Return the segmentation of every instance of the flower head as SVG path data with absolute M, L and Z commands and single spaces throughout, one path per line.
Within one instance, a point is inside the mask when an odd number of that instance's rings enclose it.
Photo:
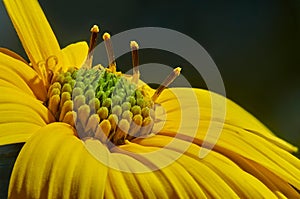
M 15 163 L 9 186 L 8 198 L 98 198 L 102 197 L 117 198 L 166 198 L 170 197 L 189 198 L 284 198 L 300 198 L 300 160 L 290 154 L 298 149 L 278 138 L 251 115 L 230 100 L 206 90 L 187 88 L 165 89 L 179 75 L 181 68 L 176 68 L 155 91 L 140 80 L 138 51 L 139 45 L 134 41 L 130 43 L 133 62 L 133 73 L 131 77 L 118 72 L 109 33 L 103 35 L 108 57 L 108 67 L 92 66 L 93 54 L 99 31 L 96 25 L 91 30 L 90 45 L 80 42 L 61 49 L 37 1 L 5 0 L 5 5 L 30 61 L 30 63 L 9 50 L 1 49 L 0 58 L 0 92 L 6 95 L 0 95 L 0 145 L 26 142 Z M 211 98 L 225 100 L 227 109 L 225 123 L 216 115 L 211 114 Z M 209 150 L 206 144 L 212 144 L 213 136 L 205 138 L 207 130 L 211 128 L 222 131 L 221 135 L 212 150 L 203 159 L 198 156 L 200 150 Z M 199 110 L 201 117 L 195 117 Z

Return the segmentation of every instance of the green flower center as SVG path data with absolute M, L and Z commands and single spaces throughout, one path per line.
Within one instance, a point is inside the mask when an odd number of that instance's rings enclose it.
M 110 142 L 116 145 L 124 144 L 126 139 L 130 140 L 136 137 L 143 137 L 150 134 L 154 123 L 154 103 L 143 87 L 140 88 L 126 77 L 120 73 L 111 71 L 100 66 L 89 69 L 84 68 L 79 70 L 72 68 L 65 73 L 61 73 L 54 78 L 48 92 L 48 98 L 47 107 L 55 117 L 57 121 L 67 123 L 76 128 L 78 136 L 82 139 L 89 138 L 99 139 L 101 142 L 106 143 Z

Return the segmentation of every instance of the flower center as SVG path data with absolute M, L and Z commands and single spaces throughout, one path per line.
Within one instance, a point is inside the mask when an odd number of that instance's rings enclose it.
M 84 68 L 79 70 L 69 69 L 68 72 L 59 74 L 53 82 L 48 91 L 48 96 L 49 100 L 47 105 L 49 109 L 58 121 L 68 123 L 77 129 L 78 136 L 82 139 L 88 137 L 93 137 L 104 142 L 110 141 L 117 145 L 124 144 L 125 139 L 131 139 L 135 137 L 146 136 L 150 134 L 154 121 L 154 104 L 151 98 L 143 88 L 139 88 L 127 78 L 119 73 L 115 73 L 100 66 L 96 66 L 91 69 Z
M 180 74 L 180 68 L 176 68 L 166 79 L 156 91 L 152 97 L 148 91 L 149 87 L 147 85 L 139 86 L 138 49 L 138 44 L 133 41 L 130 44 L 132 51 L 133 73 L 130 77 L 116 71 L 116 65 L 109 34 L 105 33 L 103 37 L 106 47 L 109 64 L 108 69 L 100 65 L 92 67 L 93 51 L 99 30 L 95 25 L 91 30 L 92 34 L 91 37 L 89 54 L 84 66 L 80 69 L 71 68 L 67 71 L 56 75 L 51 80 L 51 85 L 48 90 L 48 100 L 46 104 L 48 108 L 55 117 L 57 121 L 67 123 L 76 128 L 78 136 L 82 139 L 91 138 L 95 138 L 106 144 L 110 143 L 116 145 L 124 144 L 126 140 L 130 140 L 137 137 L 144 137 L 149 135 L 155 122 L 155 101 L 162 91 L 165 88 Z

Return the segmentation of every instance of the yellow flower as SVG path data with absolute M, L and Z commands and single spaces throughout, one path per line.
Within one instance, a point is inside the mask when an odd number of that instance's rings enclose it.
M 105 108 L 95 114 L 93 118 L 85 115 L 87 110 L 91 111 L 84 102 L 76 112 L 62 111 L 66 104 L 58 105 L 64 99 L 68 99 L 71 107 L 76 107 L 76 103 L 80 103 L 80 98 L 72 100 L 59 92 L 68 91 L 68 85 L 63 88 L 59 87 L 68 84 L 75 94 L 70 75 L 75 74 L 84 62 L 89 50 L 85 41 L 73 44 L 61 50 L 57 41 L 37 1 L 33 0 L 4 0 L 5 5 L 28 56 L 30 64 L 11 51 L 1 49 L 0 58 L 0 117 L 0 145 L 26 142 L 15 163 L 9 186 L 9 198 L 140 198 L 144 197 L 151 198 L 265 198 L 300 198 L 300 160 L 290 154 L 298 149 L 278 138 L 252 116 L 233 102 L 209 91 L 198 89 L 179 88 L 167 89 L 154 101 L 159 107 L 154 111 L 158 118 L 151 128 L 160 128 L 158 133 L 134 139 L 136 134 L 125 140 L 126 134 L 135 131 L 131 129 L 130 122 L 125 118 L 129 117 L 140 127 L 144 121 L 150 123 L 152 119 L 147 112 L 152 106 L 146 104 L 155 91 L 147 86 L 141 88 L 141 99 L 136 108 L 132 108 L 118 124 L 125 128 L 115 132 L 110 139 L 116 146 L 107 144 L 106 138 L 95 132 L 90 135 L 81 135 L 79 140 L 80 133 L 86 133 L 87 126 L 77 126 L 71 121 L 85 121 L 84 124 L 95 121 L 99 122 L 103 133 L 108 135 L 113 127 L 114 117 L 108 118 L 110 113 L 118 115 L 118 110 L 107 112 Z M 203 158 L 199 158 L 199 150 L 206 150 L 204 140 L 209 127 L 221 131 L 221 135 L 212 150 Z M 225 123 L 220 125 L 221 118 L 211 113 L 211 101 L 212 97 L 226 101 L 226 111 Z M 114 60 L 109 55 L 110 67 L 106 71 L 110 72 L 109 78 L 121 78 L 120 73 L 116 72 Z M 195 96 L 201 106 L 195 108 L 191 104 L 191 96 Z M 200 120 L 191 113 L 198 108 L 201 115 Z M 109 53 L 109 37 L 105 35 Z M 125 85 L 132 85 L 124 78 Z M 180 126 L 180 121 L 184 119 L 184 124 Z M 134 120 L 129 114 L 136 115 Z M 58 88 L 53 86 L 56 80 Z

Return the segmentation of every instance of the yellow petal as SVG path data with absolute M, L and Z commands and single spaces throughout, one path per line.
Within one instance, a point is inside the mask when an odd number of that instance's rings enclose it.
M 25 0 L 27 1 L 19 0 L 4 0 L 4 4 L 16 30 L 26 52 L 32 64 L 36 66 L 40 61 L 45 61 L 48 57 L 52 56 L 56 56 L 59 54 L 60 48 L 55 36 L 41 8 L 37 0 Z
M 212 95 L 217 95 L 200 89 L 193 89 L 199 102 L 200 110 L 200 118 L 195 117 L 195 112 L 189 98 L 184 96 L 185 89 L 170 89 L 161 94 L 159 99 L 163 107 L 165 107 L 167 114 L 167 122 L 159 134 L 161 135 L 174 137 L 201 145 L 204 147 L 214 144 L 211 140 L 217 140 L 214 150 L 236 160 L 237 164 L 245 159 L 251 160 L 253 163 L 250 165 L 258 164 L 264 172 L 269 174 L 257 177 L 271 186 L 267 181 L 272 181 L 276 179 L 276 186 L 280 187 L 273 192 L 283 193 L 286 195 L 293 195 L 295 191 L 289 184 L 300 190 L 300 160 L 289 153 L 289 151 L 294 151 L 297 149 L 288 143 L 278 138 L 256 119 L 237 105 L 226 99 L 226 116 L 223 125 L 222 118 L 219 118 L 218 114 L 213 116 L 211 112 L 211 101 Z M 187 125 L 182 132 L 179 127 L 183 119 L 190 124 L 198 123 L 197 133 L 194 134 L 195 129 Z M 209 128 L 222 132 L 218 138 L 213 134 L 207 136 L 207 132 Z M 172 92 L 176 90 L 174 93 L 182 92 L 184 94 L 178 99 L 173 99 Z M 170 107 L 178 106 L 177 103 L 180 103 L 181 110 L 171 109 Z M 250 173 L 257 175 L 257 171 L 252 169 Z M 181 121 L 178 123 L 178 118 L 181 114 Z M 182 118 L 182 115 L 186 115 L 186 118 Z M 178 124 L 173 126 L 172 124 Z
M 47 95 L 46 90 L 41 79 L 40 80 L 36 72 L 29 66 L 23 62 L 19 60 L 5 54 L 1 53 L 0 54 L 0 79 L 4 82 L 11 83 L 9 84 L 15 85 L 15 87 L 19 88 L 20 92 L 25 92 L 28 94 L 35 96 L 40 100 L 45 101 Z M 4 85 L 2 84 L 0 83 L 0 85 Z
M 88 52 L 88 46 L 86 42 L 77 42 L 79 43 L 72 44 L 67 46 L 66 48 L 62 49 L 62 56 L 64 60 L 63 70 L 65 71 L 66 70 L 71 67 L 74 67 L 79 69 L 82 66 L 86 59 Z
M 168 122 L 162 131 L 166 130 L 176 132 L 178 131 L 178 126 L 187 123 L 185 122 L 178 122 L 178 115 L 181 115 L 182 119 L 180 120 L 191 121 L 185 126 L 188 128 L 195 123 L 199 123 L 199 130 L 201 127 L 201 122 L 205 121 L 210 122 L 212 121 L 219 122 L 219 126 L 215 124 L 215 128 L 217 129 L 222 127 L 223 121 L 227 124 L 238 127 L 245 130 L 250 134 L 257 135 L 269 141 L 283 149 L 288 151 L 293 152 L 297 151 L 297 148 L 273 135 L 274 134 L 253 116 L 243 109 L 231 101 L 215 93 L 200 89 L 192 89 L 197 98 L 198 104 L 193 101 L 191 102 L 190 94 L 186 97 L 185 93 L 190 93 L 191 89 L 183 88 L 175 88 L 173 89 L 169 89 L 163 92 L 159 98 L 158 97 L 159 101 L 166 110 L 167 114 Z M 226 115 L 225 120 L 221 117 L 224 113 L 216 114 L 212 115 L 212 99 L 221 98 L 225 99 L 225 104 L 220 104 L 216 106 L 226 106 Z M 174 99 L 174 93 L 179 94 L 180 95 L 178 99 Z M 180 110 L 174 108 L 170 109 L 169 107 L 177 107 L 180 106 Z M 197 105 L 199 106 L 199 113 L 197 113 L 196 106 Z M 217 111 L 225 108 L 217 107 Z M 206 131 L 202 131 L 205 135 L 206 135 Z M 212 124 L 210 128 L 214 127 Z M 199 117 L 196 116 L 200 113 Z M 173 124 L 178 124 L 174 126 Z M 185 133 L 187 132 L 180 132 Z M 187 134 L 192 135 L 188 133 Z
M 253 161 L 259 164 L 267 169 L 276 175 L 282 179 L 280 180 L 287 182 L 291 184 L 298 189 L 300 189 L 300 160 L 295 157 L 286 151 L 274 144 L 268 140 L 239 128 L 228 125 L 225 124 L 221 134 L 216 145 L 215 146 L 215 150 L 229 157 L 241 156 L 245 158 Z M 201 128 L 195 139 L 194 142 L 201 145 L 204 138 L 202 134 L 205 134 L 205 128 Z M 236 164 L 240 163 L 237 159 Z
M 55 118 L 51 115 L 46 107 L 39 101 L 33 97 L 23 92 L 18 91 L 11 88 L 5 87 L 0 86 L 0 93 L 5 93 L 4 95 L 0 95 L 0 145 L 3 145 L 13 143 L 24 142 L 34 133 L 40 128 L 48 123 L 55 121 Z
M 167 198 L 167 189 L 161 182 L 160 176 L 155 175 L 153 172 L 149 172 L 145 173 L 136 171 L 149 171 L 149 168 L 141 162 L 134 158 L 125 154 L 119 153 L 107 153 L 107 149 L 104 151 L 103 146 L 98 140 L 87 140 L 85 143 L 88 149 L 94 156 L 98 160 L 103 163 L 103 154 L 108 154 L 108 163 L 106 163 L 110 168 L 108 172 L 108 176 L 105 191 L 105 198 L 158 198 Z M 172 192 L 172 188 L 168 190 Z
M 150 162 L 157 164 L 158 161 L 169 161 L 165 159 L 170 159 L 171 164 L 165 167 L 159 168 L 158 166 L 158 170 L 153 171 L 162 184 L 162 190 L 163 188 L 169 197 L 182 198 L 200 198 L 211 197 L 216 198 L 220 197 L 229 198 L 238 198 L 235 192 L 215 173 L 203 164 L 196 164 L 198 159 L 193 162 L 190 158 L 189 160 L 185 159 L 181 162 L 182 161 L 178 161 L 183 158 L 184 154 L 179 153 L 173 150 L 156 148 L 157 147 L 146 147 L 132 143 L 125 145 L 121 146 L 122 149 L 132 152 L 137 153 L 145 158 Z M 145 155 L 158 150 L 160 152 L 152 156 Z M 160 138 L 160 142 L 164 142 L 164 140 Z M 181 157 L 178 159 L 173 157 Z
M 20 153 L 15 164 L 10 181 L 9 192 L 9 198 L 21 198 L 25 196 L 29 198 L 103 198 L 107 175 L 107 167 L 94 158 L 87 150 L 81 140 L 74 136 L 74 130 L 71 126 L 64 123 L 53 123 L 41 129 L 25 144 Z
M 221 134 L 213 150 L 215 150 L 223 154 L 231 159 L 239 165 L 243 164 L 243 169 L 256 176 L 260 179 L 274 182 L 281 192 L 285 192 L 287 195 L 292 194 L 294 190 L 291 185 L 299 190 L 300 184 L 300 160 L 281 148 L 265 139 L 256 135 L 254 135 L 242 129 L 225 124 Z M 170 136 L 195 143 L 200 146 L 203 145 L 204 136 L 209 123 L 206 121 L 206 127 L 202 124 L 195 139 L 186 135 L 182 136 L 175 133 L 162 132 L 159 134 L 166 136 Z M 264 171 L 264 176 L 259 175 L 257 176 L 258 172 L 251 167 L 258 168 L 258 164 L 262 168 L 257 171 Z M 243 163 L 246 159 L 252 162 L 251 166 L 244 167 Z M 271 180 L 276 178 L 276 181 Z M 285 184 L 285 186 L 281 185 Z
M 152 147 L 160 147 L 178 152 L 183 155 L 175 161 L 178 162 L 188 171 L 194 176 L 194 175 L 198 176 L 196 169 L 191 169 L 193 166 L 198 169 L 198 173 L 204 172 L 204 167 L 208 167 L 226 182 L 226 183 L 240 198 L 273 198 L 277 195 L 283 194 L 290 198 L 296 198 L 300 196 L 295 189 L 284 180 L 279 178 L 269 170 L 260 165 L 260 162 L 256 163 L 252 161 L 253 165 L 244 163 L 248 160 L 237 154 L 235 158 L 228 159 L 227 157 L 214 151 L 210 151 L 208 155 L 204 158 L 200 160 L 199 156 L 200 146 L 190 143 L 188 150 L 180 146 L 184 144 L 185 140 L 178 141 L 173 146 L 169 144 L 176 138 L 157 135 L 146 139 L 138 139 L 132 140 L 136 143 L 143 146 L 138 149 L 138 151 L 145 151 L 147 150 L 142 148 L 147 146 Z M 207 183 L 203 185 L 202 190 L 211 190 L 206 194 L 213 194 L 214 191 L 209 186 L 213 186 L 213 183 L 210 185 L 208 180 Z M 123 147 L 127 150 L 133 151 L 133 147 Z M 206 179 L 202 175 L 201 179 Z M 220 194 L 225 190 L 218 192 Z M 215 190 L 216 195 L 218 191 Z M 200 184 L 202 183 L 198 182 L 196 183 Z
M 19 60 L 23 62 L 28 65 L 29 63 L 22 57 L 16 53 L 6 48 L 0 48 L 0 52 L 14 58 Z

